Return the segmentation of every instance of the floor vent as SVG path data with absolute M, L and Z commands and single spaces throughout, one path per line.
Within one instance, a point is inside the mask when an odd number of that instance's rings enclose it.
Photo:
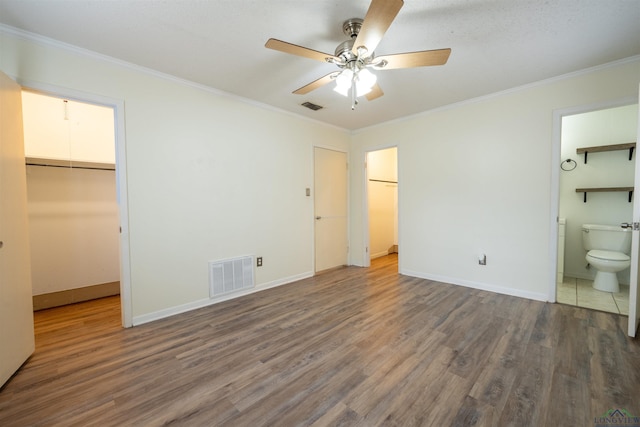
M 254 282 L 253 257 L 246 256 L 238 258 L 209 262 L 209 272 L 210 298 L 211 298 L 245 289 L 254 288 Z

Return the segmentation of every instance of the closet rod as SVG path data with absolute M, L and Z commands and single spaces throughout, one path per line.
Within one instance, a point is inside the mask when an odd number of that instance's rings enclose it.
M 374 179 L 369 179 L 369 181 L 379 182 L 388 183 L 396 184 L 399 182 L 395 181 L 380 180 Z
M 97 167 L 84 166 L 62 165 L 43 164 L 37 163 L 33 163 L 27 162 L 26 165 L 31 166 L 51 167 L 64 168 L 76 169 L 93 170 L 100 170 L 115 171 L 115 167 L 101 167 L 95 166 Z

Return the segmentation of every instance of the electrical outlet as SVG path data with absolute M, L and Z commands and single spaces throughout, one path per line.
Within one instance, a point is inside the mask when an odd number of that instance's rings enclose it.
M 478 257 L 478 261 L 479 265 L 486 265 L 487 259 L 485 254 L 480 254 Z
M 257 257 L 257 267 L 261 267 L 263 264 L 263 258 L 261 257 Z

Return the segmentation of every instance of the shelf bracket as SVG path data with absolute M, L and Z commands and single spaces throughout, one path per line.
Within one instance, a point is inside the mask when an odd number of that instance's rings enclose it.
M 583 193 L 583 202 L 586 203 L 587 201 L 587 192 L 628 192 L 628 202 L 631 203 L 633 197 L 634 187 L 630 186 L 631 187 L 611 187 L 607 188 L 603 187 L 589 188 L 576 188 L 576 193 Z
M 609 151 L 625 150 L 629 150 L 629 160 L 632 161 L 637 142 L 627 143 L 619 144 L 596 146 L 576 148 L 576 154 L 584 154 L 584 164 L 587 164 L 588 160 L 588 153 L 590 152 L 595 153 Z

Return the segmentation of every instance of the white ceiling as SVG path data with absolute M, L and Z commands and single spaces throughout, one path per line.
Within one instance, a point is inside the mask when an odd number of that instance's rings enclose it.
M 293 95 L 292 91 L 334 70 L 336 66 L 264 48 L 264 44 L 271 37 L 332 54 L 338 44 L 346 39 L 341 29 L 343 20 L 354 17 L 364 18 L 371 0 L 0 0 L 0 23 L 48 37 L 96 52 L 347 129 L 357 129 L 472 98 L 640 54 L 640 0 L 407 0 L 376 50 L 377 55 L 444 48 L 453 49 L 448 63 L 442 66 L 376 72 L 385 96 L 372 101 L 362 100 L 354 112 L 350 108 L 350 101 L 332 91 L 330 84 L 305 95 Z M 324 109 L 314 112 L 299 105 L 306 101 L 322 105 Z

